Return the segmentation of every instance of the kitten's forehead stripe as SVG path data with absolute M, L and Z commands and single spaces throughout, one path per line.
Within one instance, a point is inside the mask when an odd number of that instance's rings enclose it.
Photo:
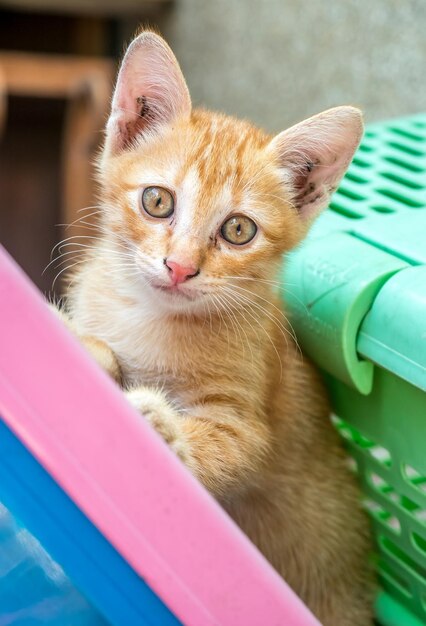
M 187 168 L 194 164 L 197 168 L 202 185 L 203 193 L 206 197 L 219 193 L 228 180 L 232 180 L 236 192 L 241 172 L 241 163 L 244 159 L 246 152 L 260 150 L 265 144 L 265 135 L 250 125 L 243 122 L 236 123 L 225 117 L 208 115 L 202 111 L 194 111 L 191 120 L 191 125 L 198 138 L 193 150 L 188 154 Z

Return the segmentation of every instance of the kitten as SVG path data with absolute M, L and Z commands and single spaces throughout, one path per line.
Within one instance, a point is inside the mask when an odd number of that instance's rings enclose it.
M 172 51 L 159 35 L 145 30 L 132 42 L 125 56 L 118 77 L 99 167 L 102 212 L 99 238 L 76 276 L 68 297 L 69 324 L 108 371 L 121 382 L 128 400 L 149 420 L 183 462 L 223 506 L 325 626 L 365 626 L 372 622 L 372 588 L 367 559 L 369 544 L 368 524 L 360 509 L 358 488 L 346 467 L 345 456 L 329 420 L 329 405 L 320 377 L 307 359 L 302 358 L 283 314 L 275 285 L 283 254 L 302 240 L 313 218 L 326 206 L 360 142 L 363 127 L 360 111 L 351 107 L 340 107 L 323 112 L 273 137 L 244 121 L 192 107 L 187 85 Z

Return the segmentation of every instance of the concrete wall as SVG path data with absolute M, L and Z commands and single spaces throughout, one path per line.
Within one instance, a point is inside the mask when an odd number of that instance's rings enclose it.
M 232 114 L 249 118 L 269 130 L 277 130 L 335 104 L 353 103 L 365 110 L 367 122 L 426 110 L 426 2 L 422 0 L 176 0 L 176 6 L 161 27 L 178 56 L 188 81 L 194 102 Z

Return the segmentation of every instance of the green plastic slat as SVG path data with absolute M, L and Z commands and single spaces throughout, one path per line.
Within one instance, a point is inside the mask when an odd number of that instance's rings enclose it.
M 376 613 L 382 626 L 424 626 L 424 622 L 414 616 L 388 594 L 381 592 L 376 601 Z
M 364 317 L 382 286 L 390 276 L 408 266 L 405 262 L 343 232 L 335 232 L 311 240 L 308 246 L 292 255 L 284 269 L 283 283 L 284 299 L 290 310 L 290 316 L 303 349 L 321 367 L 364 393 L 370 393 L 373 377 L 373 366 L 371 362 L 359 359 L 356 346 L 358 330 Z
M 411 268 L 399 273 L 387 281 L 380 291 L 362 325 L 358 337 L 358 352 L 373 362 L 379 363 L 389 370 L 396 371 L 398 375 L 426 392 L 426 266 Z

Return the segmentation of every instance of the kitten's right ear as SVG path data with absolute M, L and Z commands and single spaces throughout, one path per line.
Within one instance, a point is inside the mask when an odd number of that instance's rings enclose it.
M 122 62 L 112 102 L 111 114 L 107 124 L 106 148 L 111 153 L 116 153 L 131 145 L 134 139 L 145 132 L 154 131 L 159 127 L 172 123 L 177 117 L 189 117 L 191 110 L 191 100 L 186 83 L 178 63 L 172 51 L 162 37 L 151 31 L 143 31 L 129 46 Z
M 292 192 L 293 205 L 302 218 L 309 221 L 327 206 L 331 195 L 335 190 L 349 165 L 362 137 L 363 125 L 361 111 L 351 106 L 341 106 L 330 109 L 301 122 L 274 137 L 267 148 L 276 159 L 281 171 L 283 180 Z

